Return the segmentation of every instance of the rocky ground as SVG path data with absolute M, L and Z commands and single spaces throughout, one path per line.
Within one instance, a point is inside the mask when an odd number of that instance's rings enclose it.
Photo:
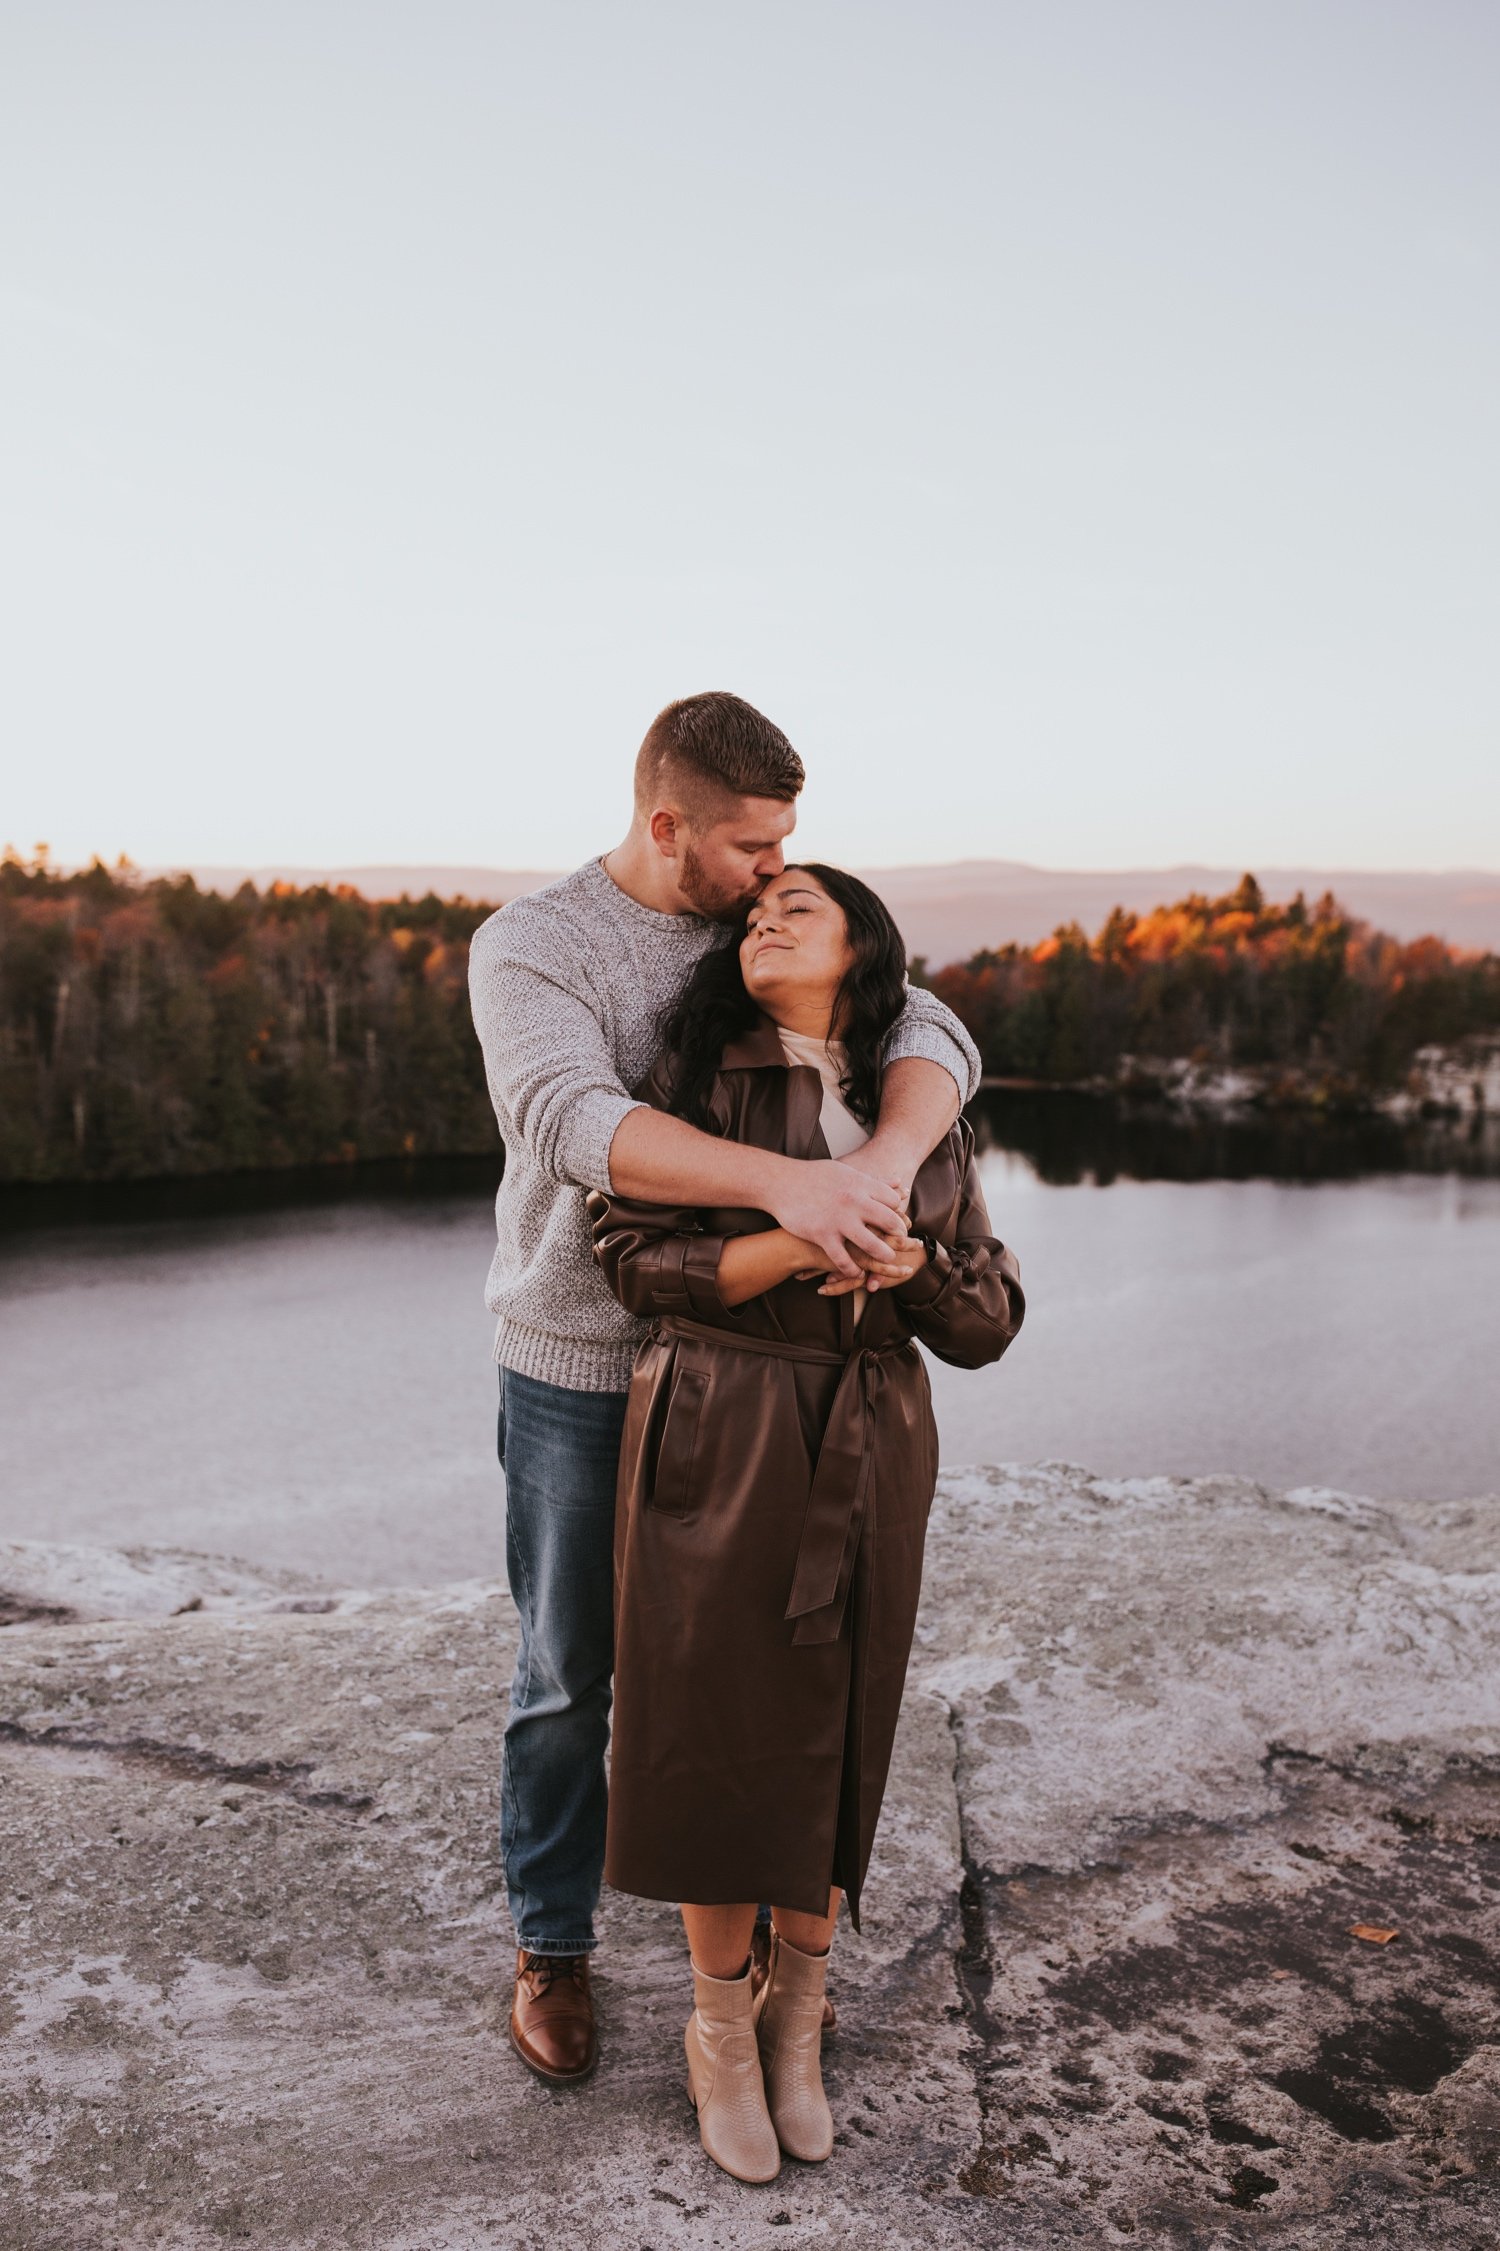
M 0 1880 L 8 1903 L 0 1966 L 0 2241 L 8 2251 L 197 2251 L 240 2242 L 273 2251 L 660 2251 L 1075 2246 L 1493 2246 L 1500 2212 L 1500 1501 L 1397 1511 L 1326 1493 L 1275 1494 L 1236 1480 L 1110 1482 L 1059 1466 L 947 1474 L 934 1512 L 926 1597 L 863 1940 L 842 1939 L 828 2079 L 840 2137 L 832 2162 L 743 2189 L 703 2160 L 680 2084 L 686 1966 L 668 1910 L 609 1898 L 597 1976 L 606 2060 L 588 2089 L 556 2094 L 518 2069 L 504 2041 L 508 1936 L 493 1854 L 497 1749 L 514 1629 L 501 1589 L 350 1595 L 176 1552 L 0 1547 Z

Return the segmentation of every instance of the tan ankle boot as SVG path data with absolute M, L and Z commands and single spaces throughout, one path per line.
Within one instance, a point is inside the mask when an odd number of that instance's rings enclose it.
M 757 2001 L 755 2023 L 763 2070 L 767 2104 L 778 2141 L 784 2152 L 809 2163 L 826 2159 L 833 2149 L 833 2123 L 822 2085 L 820 2059 L 824 1990 L 828 1956 L 803 1954 L 774 1931 L 769 1975 Z
M 705 2151 L 723 2170 L 743 2182 L 760 2183 L 774 2179 L 780 2168 L 780 2148 L 768 2113 L 753 2016 L 749 1965 L 738 1979 L 715 1979 L 693 1967 L 696 2006 L 685 2032 L 689 2097 L 697 2111 L 700 2136 Z

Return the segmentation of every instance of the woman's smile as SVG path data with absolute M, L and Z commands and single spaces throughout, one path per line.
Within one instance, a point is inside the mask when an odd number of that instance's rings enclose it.
M 839 992 L 853 959 L 844 911 L 808 868 L 792 867 L 773 880 L 749 910 L 739 953 L 740 971 L 747 989 L 767 1013 L 784 1028 L 823 1037 L 828 1035 Z

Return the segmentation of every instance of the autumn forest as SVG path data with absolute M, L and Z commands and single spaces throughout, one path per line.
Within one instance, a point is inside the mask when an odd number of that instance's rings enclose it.
M 243 887 L 230 897 L 199 889 L 190 877 L 143 881 L 126 866 L 64 874 L 9 853 L 0 864 L 0 1179 L 8 1182 L 165 1176 L 499 1151 L 466 994 L 468 941 L 491 907 L 458 899 L 371 901 L 346 888 Z M 1250 877 L 1220 900 L 1192 897 L 1139 918 L 1117 911 L 1094 936 L 1073 925 L 1032 947 L 1007 946 L 940 969 L 912 966 L 970 1025 L 990 1075 L 1033 1083 L 1128 1086 L 1134 1073 L 1171 1058 L 1260 1069 L 1268 1098 L 1352 1109 L 1402 1084 L 1418 1048 L 1500 1030 L 1500 956 L 1462 954 L 1433 938 L 1402 944 L 1350 919 L 1333 898 L 1272 904 Z

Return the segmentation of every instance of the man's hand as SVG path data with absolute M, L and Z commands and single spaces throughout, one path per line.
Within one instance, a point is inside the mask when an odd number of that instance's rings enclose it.
M 850 1239 L 860 1271 L 852 1273 L 848 1264 L 837 1265 L 819 1294 L 839 1297 L 860 1286 L 873 1290 L 908 1279 L 926 1260 L 921 1244 L 906 1233 L 911 1185 L 918 1169 L 951 1126 L 959 1110 L 959 1087 L 947 1069 L 919 1058 L 905 1058 L 889 1066 L 885 1074 L 879 1116 L 872 1138 L 838 1162 L 880 1184 L 893 1184 L 899 1189 L 898 1225 L 877 1250 L 862 1240 Z
M 845 1295 L 862 1286 L 872 1293 L 884 1287 L 892 1287 L 911 1278 L 926 1262 L 928 1254 L 922 1241 L 905 1233 L 904 1229 L 888 1236 L 882 1256 L 867 1263 L 861 1254 L 858 1262 L 864 1270 L 855 1278 L 830 1276 L 822 1284 L 818 1294 L 830 1297 Z
M 909 1144 L 892 1137 L 884 1144 L 878 1131 L 868 1142 L 836 1161 L 854 1170 L 860 1171 L 885 1183 L 894 1183 L 901 1191 L 901 1210 L 904 1220 L 912 1181 L 921 1159 L 914 1154 Z
M 883 1182 L 894 1183 L 902 1188 L 900 1223 L 894 1233 L 887 1233 L 878 1253 L 860 1251 L 855 1257 L 858 1273 L 839 1272 L 827 1276 L 818 1294 L 830 1297 L 844 1296 L 861 1287 L 871 1291 L 904 1280 L 914 1268 L 900 1262 L 900 1255 L 922 1247 L 906 1233 L 909 1215 L 906 1208 L 912 1178 L 922 1158 L 910 1145 L 891 1135 L 883 1144 L 878 1130 L 870 1140 L 837 1162 Z
M 899 1181 L 878 1178 L 860 1168 L 829 1159 L 787 1162 L 785 1174 L 777 1177 L 772 1200 L 765 1207 L 787 1232 L 817 1245 L 833 1275 L 847 1278 L 852 1287 L 865 1281 L 860 1257 L 877 1264 L 890 1260 L 890 1235 L 904 1236 L 906 1194 Z

